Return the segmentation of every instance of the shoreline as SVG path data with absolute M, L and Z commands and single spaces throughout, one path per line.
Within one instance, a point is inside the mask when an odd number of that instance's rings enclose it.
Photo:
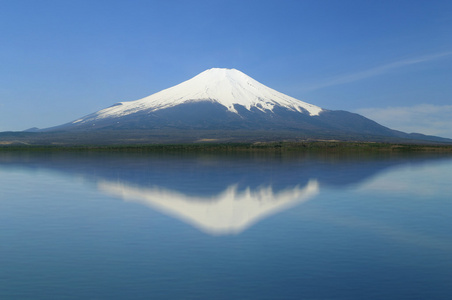
M 391 143 L 365 142 L 322 141 L 304 141 L 302 142 L 270 142 L 248 143 L 201 143 L 179 144 L 142 144 L 88 145 L 27 145 L 7 144 L 0 145 L 0 152 L 21 151 L 36 151 L 83 152 L 87 151 L 104 152 L 102 151 L 111 152 L 323 152 L 327 153 L 366 152 L 415 152 L 438 153 L 452 153 L 452 145 L 411 144 Z

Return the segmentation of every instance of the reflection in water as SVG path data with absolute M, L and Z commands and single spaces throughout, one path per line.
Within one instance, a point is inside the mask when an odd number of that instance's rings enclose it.
M 103 192 L 126 200 L 140 203 L 184 221 L 207 233 L 215 235 L 238 234 L 263 218 L 294 206 L 310 199 L 318 193 L 320 188 L 341 188 L 361 185 L 377 174 L 405 165 L 417 165 L 444 158 L 440 155 L 436 156 L 397 155 L 354 157 L 347 156 L 297 155 L 262 155 L 244 154 L 212 155 L 198 154 L 188 155 L 105 153 L 9 153 L 0 153 L 0 168 L 24 168 L 34 170 L 42 169 L 60 172 L 81 178 L 94 183 Z M 393 184 L 400 185 L 401 178 L 385 184 L 377 190 L 388 190 Z
M 297 186 L 276 192 L 270 186 L 253 189 L 247 188 L 243 191 L 239 191 L 237 185 L 232 185 L 218 195 L 202 197 L 189 196 L 182 193 L 158 187 L 146 188 L 116 182 L 102 181 L 98 184 L 99 189 L 111 195 L 118 196 L 128 201 L 138 202 L 180 219 L 207 233 L 215 235 L 230 234 L 238 234 L 259 220 L 270 215 L 292 207 L 309 199 L 318 193 L 319 187 L 317 180 L 310 180 L 304 188 Z

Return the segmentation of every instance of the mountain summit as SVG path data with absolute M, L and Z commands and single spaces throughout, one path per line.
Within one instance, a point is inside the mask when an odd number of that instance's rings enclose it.
M 212 133 L 216 140 L 250 140 L 249 136 L 252 136 L 251 140 L 300 139 L 329 139 L 374 141 L 378 140 L 399 139 L 436 140 L 438 139 L 418 134 L 412 135 L 390 129 L 360 115 L 344 111 L 327 110 L 283 94 L 262 84 L 238 70 L 232 69 L 213 68 L 205 71 L 184 82 L 136 101 L 121 102 L 66 124 L 41 130 L 47 132 L 61 131 L 82 132 L 116 131 L 115 135 L 121 135 L 118 130 L 122 130 L 122 135 L 133 133 L 137 140 L 142 140 L 138 136 L 144 132 L 156 136 L 165 136 L 169 133 L 184 137 L 184 141 L 211 139 Z M 202 136 L 199 132 L 208 133 Z
M 262 84 L 238 70 L 230 69 L 213 68 L 205 71 L 190 79 L 177 85 L 136 101 L 125 102 L 121 102 L 76 121 L 72 124 L 92 122 L 104 119 L 122 117 L 138 113 L 145 111 L 150 113 L 184 104 L 203 101 L 220 104 L 225 107 L 228 111 L 236 114 L 240 114 L 235 107 L 236 105 L 244 107 L 249 111 L 256 109 L 263 112 L 272 112 L 275 106 L 302 113 L 307 113 L 312 116 L 317 115 L 323 110 L 320 107 L 295 99 L 270 88 Z

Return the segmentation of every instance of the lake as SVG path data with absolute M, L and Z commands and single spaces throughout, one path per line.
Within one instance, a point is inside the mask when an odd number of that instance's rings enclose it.
M 245 153 L 228 154 L 188 153 L 157 154 L 84 152 L 62 153 L 56 152 L 0 152 L 0 299 L 452 299 L 452 158 L 439 155 L 382 153 L 377 155 Z

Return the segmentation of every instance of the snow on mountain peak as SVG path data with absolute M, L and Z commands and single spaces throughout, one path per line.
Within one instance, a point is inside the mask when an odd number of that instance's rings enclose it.
M 231 112 L 238 113 L 234 107 L 235 104 L 241 105 L 247 109 L 256 108 L 262 111 L 272 111 L 275 106 L 281 106 L 293 111 L 297 111 L 301 113 L 305 110 L 312 116 L 318 115 L 322 110 L 320 107 L 301 101 L 281 93 L 262 84 L 243 73 L 235 69 L 213 68 L 205 71 L 188 80 L 170 88 L 161 91 L 139 100 L 119 103 L 95 113 L 96 118 L 100 118 L 117 117 L 127 115 L 144 110 L 155 111 L 171 107 L 188 102 L 205 101 L 217 102 L 224 106 Z

